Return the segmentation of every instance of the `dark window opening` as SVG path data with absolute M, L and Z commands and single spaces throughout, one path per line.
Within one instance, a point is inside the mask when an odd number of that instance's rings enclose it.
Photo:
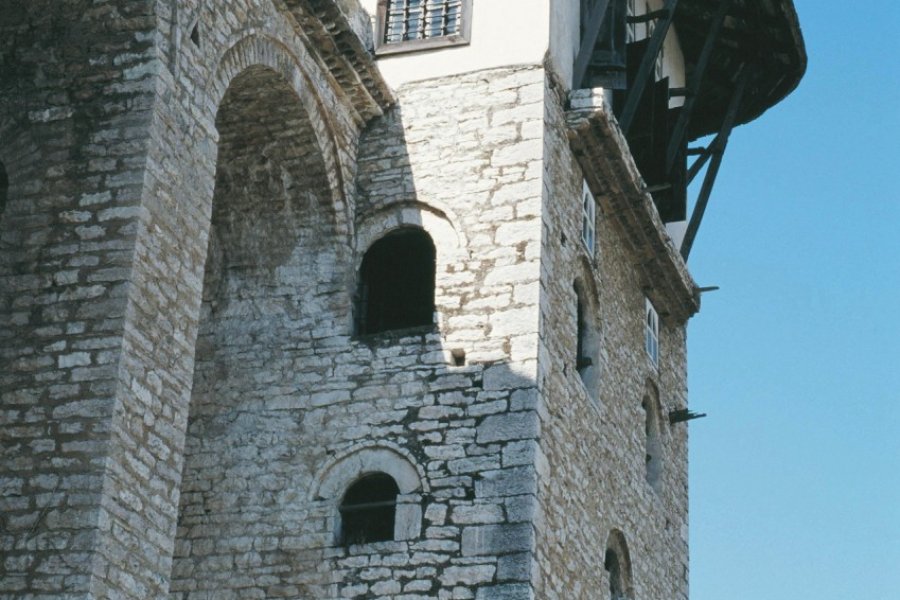
M 196 23 L 193 28 L 190 35 L 190 39 L 198 48 L 200 45 L 199 23 Z
M 604 563 L 604 567 L 608 574 L 609 590 L 609 600 L 632 600 L 634 596 L 631 574 L 631 562 L 624 536 L 618 531 L 612 531 L 607 542 Z
M 682 108 L 669 108 L 671 93 L 670 80 L 666 77 L 654 82 L 648 82 L 639 100 L 636 112 L 627 136 L 627 141 L 636 165 L 648 187 L 661 218 L 665 223 L 685 220 L 687 211 L 687 164 L 686 143 L 682 144 L 670 171 L 666 170 L 668 143 L 673 136 Z M 614 110 L 617 117 L 621 116 L 629 91 L 633 87 L 641 63 L 650 43 L 650 37 L 627 45 L 626 68 L 627 89 L 616 91 L 614 95 Z
M 392 330 L 433 325 L 436 262 L 435 249 L 430 237 L 423 229 L 407 228 L 389 234 L 374 243 L 365 254 L 361 265 L 357 330 L 361 334 L 373 334 Z
M 366 475 L 349 487 L 340 505 L 342 543 L 346 545 L 368 543 L 393 540 L 397 497 L 400 491 L 393 478 L 383 473 Z
M 604 567 L 608 573 L 609 580 L 610 600 L 627 600 L 625 589 L 625 585 L 619 558 L 617 553 L 611 549 L 607 549 L 605 556 Z
M 582 281 L 576 281 L 573 285 L 575 297 L 576 336 L 575 341 L 575 368 L 584 386 L 589 398 L 595 401 L 599 400 L 600 366 L 600 336 L 594 304 L 588 300 L 597 297 L 593 294 L 586 296 Z
M 660 434 L 658 406 L 655 399 L 646 395 L 641 405 L 645 413 L 645 478 L 652 488 L 658 491 L 661 480 L 662 470 L 662 444 Z
M 626 84 L 625 71 L 626 67 L 627 5 L 625 0 L 609 0 L 598 36 L 589 58 L 584 76 L 581 82 L 576 82 L 578 88 L 588 88 L 603 87 L 609 89 L 623 89 Z M 591 28 L 596 26 L 592 23 L 593 11 L 599 0 L 581 0 L 580 11 L 580 40 L 584 38 Z
M 584 371 L 593 365 L 593 360 L 586 351 L 588 342 L 587 338 L 589 330 L 586 319 L 584 303 L 581 298 L 581 295 L 576 286 L 576 290 L 577 305 L 576 309 L 577 319 L 577 335 L 576 358 L 576 368 L 583 377 Z

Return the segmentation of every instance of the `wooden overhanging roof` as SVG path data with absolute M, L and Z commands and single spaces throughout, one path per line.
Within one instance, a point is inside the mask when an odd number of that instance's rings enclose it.
M 798 84 L 806 69 L 807 56 L 793 0 L 736 0 L 729 12 L 707 68 L 688 130 L 688 138 L 692 140 L 719 131 L 735 88 L 738 74 L 743 63 L 755 69 L 744 95 L 737 121 L 740 125 L 753 120 L 788 95 Z M 675 12 L 674 25 L 685 58 L 688 78 L 700 55 L 715 12 L 722 0 L 681 0 Z

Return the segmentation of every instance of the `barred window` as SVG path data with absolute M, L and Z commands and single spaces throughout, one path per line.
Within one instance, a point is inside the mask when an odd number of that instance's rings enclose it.
M 379 5 L 379 14 L 378 53 L 408 51 L 428 47 L 468 43 L 470 27 L 471 0 L 380 0 Z
M 397 498 L 399 491 L 396 481 L 390 476 L 384 473 L 375 473 L 364 476 L 352 485 L 346 492 L 339 509 L 342 521 L 342 540 L 345 545 L 369 543 L 394 540 Z

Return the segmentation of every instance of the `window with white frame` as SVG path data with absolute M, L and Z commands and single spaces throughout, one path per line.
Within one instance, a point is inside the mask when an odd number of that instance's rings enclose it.
M 471 27 L 471 0 L 378 0 L 378 19 L 377 50 L 378 54 L 412 51 L 416 49 L 469 43 Z
M 659 318 L 656 310 L 649 299 L 645 299 L 645 349 L 653 364 L 658 367 L 659 351 Z
M 591 257 L 593 257 L 595 252 L 596 238 L 596 202 L 590 190 L 586 181 L 584 181 L 582 195 L 582 240 Z

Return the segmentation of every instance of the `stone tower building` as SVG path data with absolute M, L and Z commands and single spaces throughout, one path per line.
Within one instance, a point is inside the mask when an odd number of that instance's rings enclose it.
M 686 321 L 699 309 L 699 294 L 685 263 L 731 129 L 758 116 L 794 89 L 805 68 L 804 49 L 791 0 L 0 0 L 0 598 L 33 599 L 558 599 L 675 600 L 688 598 Z M 696 211 L 688 215 L 687 183 L 707 168 Z M 689 151 L 687 143 L 712 134 L 704 148 Z

